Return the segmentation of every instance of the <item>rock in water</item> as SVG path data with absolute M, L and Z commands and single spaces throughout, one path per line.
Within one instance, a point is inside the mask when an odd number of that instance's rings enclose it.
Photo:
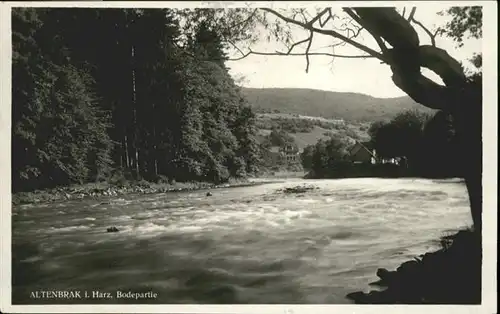
M 288 187 L 282 190 L 285 193 L 306 193 L 307 191 L 315 189 L 315 187 L 313 186 L 296 186 L 294 187 Z
M 119 229 L 113 226 L 114 227 L 111 227 L 107 228 L 107 232 L 119 232 Z
M 212 193 L 211 192 L 207 192 L 206 195 L 207 196 L 212 196 Z

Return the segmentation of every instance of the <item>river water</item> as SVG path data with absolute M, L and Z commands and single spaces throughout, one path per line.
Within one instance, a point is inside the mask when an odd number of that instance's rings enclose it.
M 391 179 L 291 180 L 248 187 L 212 190 L 213 196 L 207 198 L 206 191 L 158 194 L 70 201 L 56 203 L 18 206 L 13 209 L 13 303 L 86 303 L 82 300 L 34 298 L 33 292 L 41 290 L 65 290 L 111 292 L 113 297 L 117 291 L 152 292 L 158 294 L 155 299 L 92 298 L 89 303 L 194 303 L 323 304 L 350 303 L 344 296 L 350 292 L 367 289 L 370 282 L 374 281 L 377 268 L 395 269 L 401 262 L 438 248 L 438 237 L 471 224 L 465 185 L 455 180 Z M 284 194 L 279 189 L 298 185 L 314 185 L 316 189 L 300 194 Z M 116 226 L 121 232 L 107 234 L 106 227 Z

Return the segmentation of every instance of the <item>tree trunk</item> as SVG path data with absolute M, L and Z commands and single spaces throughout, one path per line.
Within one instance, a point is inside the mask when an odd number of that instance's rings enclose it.
M 154 177 L 156 178 L 158 175 L 158 165 L 157 154 L 158 156 L 157 147 L 157 141 L 156 130 L 156 126 L 153 126 L 153 141 L 154 141 L 152 157 L 153 158 L 154 170 Z
M 125 158 L 126 164 L 126 168 L 129 169 L 131 165 L 129 156 L 128 139 L 127 134 L 125 129 L 124 134 L 124 142 L 123 140 Z
M 135 175 L 136 179 L 139 178 L 139 154 L 137 145 L 138 139 L 137 132 L 138 134 L 137 111 L 137 100 L 136 89 L 135 66 L 135 49 L 133 45 L 131 47 L 132 73 L 132 88 L 133 96 L 132 94 L 133 117 L 133 138 L 134 160 L 134 167 Z
M 456 106 L 452 112 L 456 128 L 456 136 L 458 137 L 461 153 L 460 157 L 462 162 L 465 180 L 468 192 L 472 218 L 474 224 L 474 228 L 479 234 L 482 230 L 482 133 L 482 93 L 481 86 L 476 86 L 470 83 L 468 89 L 460 93 L 456 93 L 459 97 L 456 102 Z

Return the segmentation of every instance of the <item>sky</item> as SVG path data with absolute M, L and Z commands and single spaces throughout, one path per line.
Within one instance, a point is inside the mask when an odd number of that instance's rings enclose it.
M 394 85 L 391 79 L 391 72 L 388 66 L 375 59 L 355 59 L 335 58 L 332 63 L 332 58 L 327 56 L 310 56 L 309 73 L 305 73 L 306 61 L 305 56 L 273 56 L 251 55 L 239 61 L 229 61 L 227 64 L 233 77 L 238 80 L 240 85 L 247 87 L 266 88 L 278 87 L 283 88 L 306 88 L 342 92 L 356 92 L 382 98 L 405 96 L 406 94 Z M 435 39 L 437 47 L 444 49 L 453 57 L 460 61 L 466 61 L 475 52 L 481 52 L 481 40 L 464 40 L 465 46 L 457 49 L 455 42 L 448 38 L 439 37 Z M 416 11 L 415 18 L 433 31 L 439 26 L 444 26 L 449 17 L 438 16 L 438 12 L 446 8 L 450 5 L 432 3 L 432 5 L 419 4 Z M 253 51 L 270 52 L 277 50 L 286 51 L 285 47 L 264 39 L 251 46 Z M 315 34 L 313 45 L 310 51 L 326 51 L 319 48 L 332 44 L 332 37 Z M 378 47 L 369 34 L 363 31 L 362 38 L 357 39 L 358 42 L 373 48 Z M 363 53 L 355 48 L 346 46 L 335 50 L 335 54 L 347 54 L 358 55 Z M 421 44 L 430 44 L 430 39 L 420 27 L 415 26 L 420 39 Z M 294 39 L 300 40 L 307 37 L 307 33 L 298 29 L 293 32 Z M 440 79 L 433 73 L 424 68 L 423 74 L 439 83 Z M 306 45 L 302 45 L 296 52 L 302 52 Z

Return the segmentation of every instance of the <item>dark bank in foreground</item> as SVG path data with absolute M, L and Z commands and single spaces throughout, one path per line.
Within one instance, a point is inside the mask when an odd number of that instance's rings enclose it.
M 389 271 L 383 268 L 377 269 L 377 276 L 381 279 L 371 284 L 387 288 L 382 291 L 374 290 L 368 293 L 359 291 L 348 294 L 347 298 L 358 304 L 481 304 L 481 267 L 482 263 L 481 236 L 471 230 L 462 230 L 455 234 L 443 237 L 441 241 L 442 249 L 424 254 L 419 258 L 403 263 L 394 271 Z

